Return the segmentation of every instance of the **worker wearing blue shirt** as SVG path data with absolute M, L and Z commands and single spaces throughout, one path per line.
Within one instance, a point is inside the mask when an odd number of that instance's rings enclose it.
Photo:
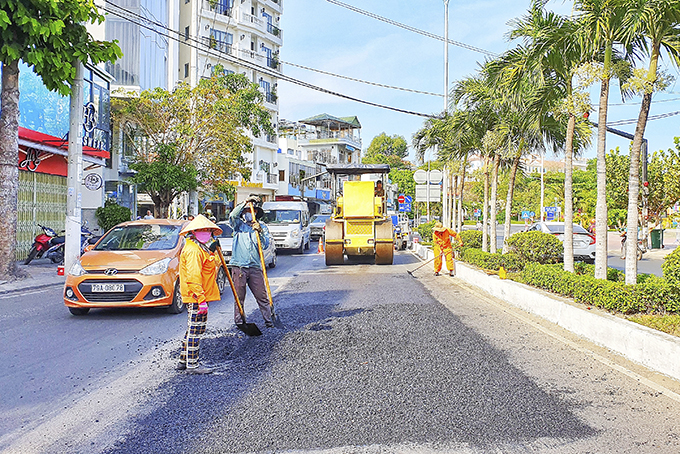
M 266 327 L 273 327 L 270 305 L 268 299 L 258 247 L 258 243 L 256 235 L 260 235 L 260 239 L 263 249 L 267 248 L 272 240 L 270 233 L 266 225 L 261 220 L 264 215 L 259 197 L 250 195 L 245 201 L 238 204 L 230 213 L 229 222 L 233 229 L 233 238 L 232 255 L 230 261 L 232 276 L 238 297 L 241 302 L 245 300 L 247 285 L 250 289 L 257 302 L 264 320 Z M 235 301 L 234 320 L 236 324 L 244 323 Z M 252 218 L 250 204 L 253 204 L 257 219 Z

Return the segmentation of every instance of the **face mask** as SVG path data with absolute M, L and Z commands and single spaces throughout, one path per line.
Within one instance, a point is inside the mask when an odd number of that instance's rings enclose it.
M 243 216 L 244 219 L 246 223 L 252 223 L 253 219 L 252 214 L 251 212 L 245 212 Z
M 198 241 L 205 244 L 206 243 L 211 239 L 211 232 L 209 231 L 197 231 L 193 233 L 195 234 L 194 235 Z

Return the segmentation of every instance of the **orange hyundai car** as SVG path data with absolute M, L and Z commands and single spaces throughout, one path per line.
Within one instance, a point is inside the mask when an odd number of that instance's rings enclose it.
M 188 221 L 159 219 L 124 222 L 118 225 L 107 232 L 90 251 L 86 252 L 68 271 L 63 294 L 65 304 L 73 315 L 85 315 L 92 308 L 129 307 L 166 307 L 170 313 L 179 313 L 184 310 L 179 285 L 179 257 L 185 240 L 179 233 Z

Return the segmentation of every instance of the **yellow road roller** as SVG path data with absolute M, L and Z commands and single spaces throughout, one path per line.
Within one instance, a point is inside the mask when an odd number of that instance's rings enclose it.
M 326 166 L 331 178 L 331 190 L 335 204 L 331 218 L 326 222 L 325 233 L 325 265 L 334 265 L 343 264 L 345 255 L 349 258 L 358 257 L 374 257 L 376 264 L 392 264 L 394 247 L 393 238 L 393 226 L 391 218 L 386 213 L 386 203 L 384 191 L 377 182 L 386 182 L 390 167 L 385 164 L 334 164 Z M 379 180 L 362 180 L 360 176 L 369 174 L 377 175 Z

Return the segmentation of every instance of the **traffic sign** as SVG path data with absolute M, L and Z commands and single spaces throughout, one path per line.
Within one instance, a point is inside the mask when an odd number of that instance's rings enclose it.
M 434 169 L 429 172 L 429 180 L 431 184 L 437 184 L 441 182 L 443 177 L 442 173 L 440 170 Z
M 415 171 L 413 175 L 414 181 L 418 184 L 422 184 L 426 183 L 427 179 L 427 172 L 424 170 L 420 169 Z
M 428 201 L 428 186 L 429 188 L 429 202 L 441 202 L 441 187 L 438 185 L 427 185 L 424 184 L 420 185 L 416 185 L 416 202 L 424 202 Z
M 398 201 L 400 205 L 401 204 L 405 203 L 405 196 L 404 194 L 400 194 L 398 197 Z

